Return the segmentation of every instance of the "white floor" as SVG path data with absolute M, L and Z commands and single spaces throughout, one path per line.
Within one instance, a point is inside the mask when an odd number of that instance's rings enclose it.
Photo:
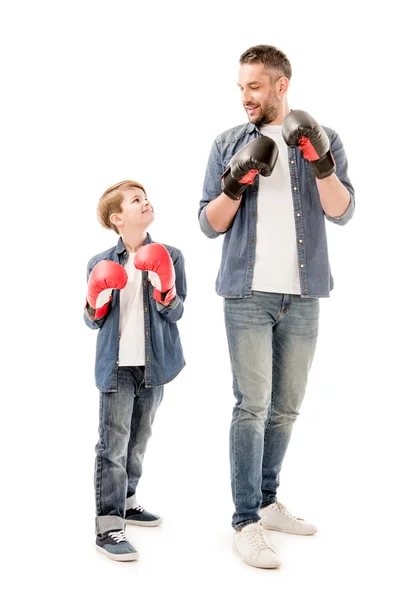
M 398 590 L 394 586 L 396 569 L 394 554 L 386 549 L 390 541 L 390 531 L 377 531 L 376 524 L 365 528 L 354 522 L 343 504 L 335 513 L 330 505 L 316 512 L 320 529 L 316 536 L 304 538 L 271 532 L 270 536 L 283 561 L 282 569 L 274 571 L 259 570 L 246 566 L 231 550 L 232 535 L 221 514 L 215 514 L 216 522 L 198 505 L 181 507 L 182 518 L 178 518 L 177 511 L 180 503 L 171 501 L 164 506 L 164 522 L 159 528 L 149 529 L 133 527 L 128 528 L 128 536 L 140 552 L 140 560 L 130 563 L 118 563 L 111 561 L 96 551 L 90 529 L 82 523 L 73 528 L 69 522 L 60 520 L 51 528 L 24 526 L 22 539 L 25 549 L 25 557 L 12 567 L 18 575 L 12 590 L 20 590 L 19 598 L 35 590 L 34 598 L 112 598 L 127 597 L 148 599 L 163 598 L 195 599 L 224 597 L 229 598 L 250 598 L 253 594 L 262 597 L 322 599 L 363 597 L 398 598 Z M 27 544 L 30 535 L 41 539 L 38 553 L 33 551 L 34 544 Z M 368 518 L 368 510 L 364 510 L 363 517 Z

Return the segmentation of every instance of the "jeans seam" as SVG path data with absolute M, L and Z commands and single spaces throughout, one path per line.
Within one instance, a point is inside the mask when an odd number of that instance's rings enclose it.
M 100 450 L 98 458 L 98 464 L 96 476 L 96 506 L 98 515 L 101 515 L 102 510 L 101 509 L 101 494 L 102 472 L 102 463 L 101 456 L 102 450 Z M 103 412 L 104 408 L 103 405 L 103 398 L 101 394 L 100 401 L 100 421 L 99 426 L 100 432 L 100 443 L 103 444 Z
M 232 418 L 231 426 L 233 430 L 232 435 L 232 441 L 234 458 L 233 471 L 234 485 L 234 489 L 233 500 L 236 514 L 237 500 L 236 496 L 237 492 L 237 471 L 236 466 L 237 462 L 236 441 L 236 432 L 237 414 L 236 419 L 234 423 Z M 228 323 L 228 314 L 226 302 L 226 298 L 224 301 L 224 308 L 226 328 L 228 343 L 228 349 L 232 366 L 232 372 L 233 380 L 236 380 L 236 377 L 234 373 L 233 362 L 233 356 L 231 352 L 231 340 L 230 331 Z M 236 397 L 235 399 L 235 406 L 236 404 Z

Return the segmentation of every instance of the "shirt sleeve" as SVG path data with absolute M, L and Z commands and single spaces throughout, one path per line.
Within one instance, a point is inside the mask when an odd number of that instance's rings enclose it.
M 344 225 L 350 221 L 354 213 L 355 205 L 354 188 L 350 181 L 348 174 L 348 164 L 347 159 L 343 145 L 339 136 L 335 131 L 331 141 L 331 151 L 335 160 L 337 177 L 349 192 L 350 198 L 350 202 L 344 214 L 337 217 L 333 217 L 324 213 L 327 220 L 340 225 Z
M 215 230 L 210 223 L 206 214 L 206 207 L 210 201 L 220 196 L 222 192 L 221 181 L 221 177 L 224 171 L 220 152 L 217 141 L 216 139 L 212 146 L 209 156 L 205 176 L 203 188 L 203 198 L 200 202 L 200 206 L 198 212 L 198 217 L 201 230 L 208 238 L 215 238 L 224 233 Z

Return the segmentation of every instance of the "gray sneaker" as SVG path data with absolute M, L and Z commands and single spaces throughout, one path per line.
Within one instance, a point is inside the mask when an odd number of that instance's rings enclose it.
M 151 513 L 143 508 L 143 507 L 139 505 L 134 508 L 126 510 L 125 519 L 127 524 L 138 525 L 136 526 L 154 527 L 159 525 L 162 523 L 162 519 L 157 515 Z
M 118 561 L 131 561 L 136 560 L 139 556 L 138 552 L 130 543 L 127 539 L 123 530 L 117 531 L 110 531 L 96 536 L 96 549 L 100 552 L 106 555 L 110 559 Z

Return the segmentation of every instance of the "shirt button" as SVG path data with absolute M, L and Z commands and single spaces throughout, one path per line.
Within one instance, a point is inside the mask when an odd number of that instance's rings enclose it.
M 302 243 L 304 241 L 301 239 L 300 238 L 299 243 Z
M 303 264 L 299 265 L 302 267 L 300 268 L 304 268 L 304 265 Z
M 297 187 L 292 188 L 296 191 L 297 189 Z
M 254 244 L 254 238 L 253 238 L 250 240 L 252 244 L 253 242 Z
M 292 163 L 290 164 L 294 164 L 294 160 L 289 161 Z
M 146 329 L 146 336 L 150 335 L 149 334 L 149 333 Z
M 116 361 L 116 365 L 120 364 L 119 363 L 119 361 Z
M 297 217 L 300 217 L 300 213 L 297 213 Z
M 147 358 L 148 362 L 150 360 L 150 356 L 148 354 Z
M 253 265 L 251 264 L 249 264 L 250 269 Z

